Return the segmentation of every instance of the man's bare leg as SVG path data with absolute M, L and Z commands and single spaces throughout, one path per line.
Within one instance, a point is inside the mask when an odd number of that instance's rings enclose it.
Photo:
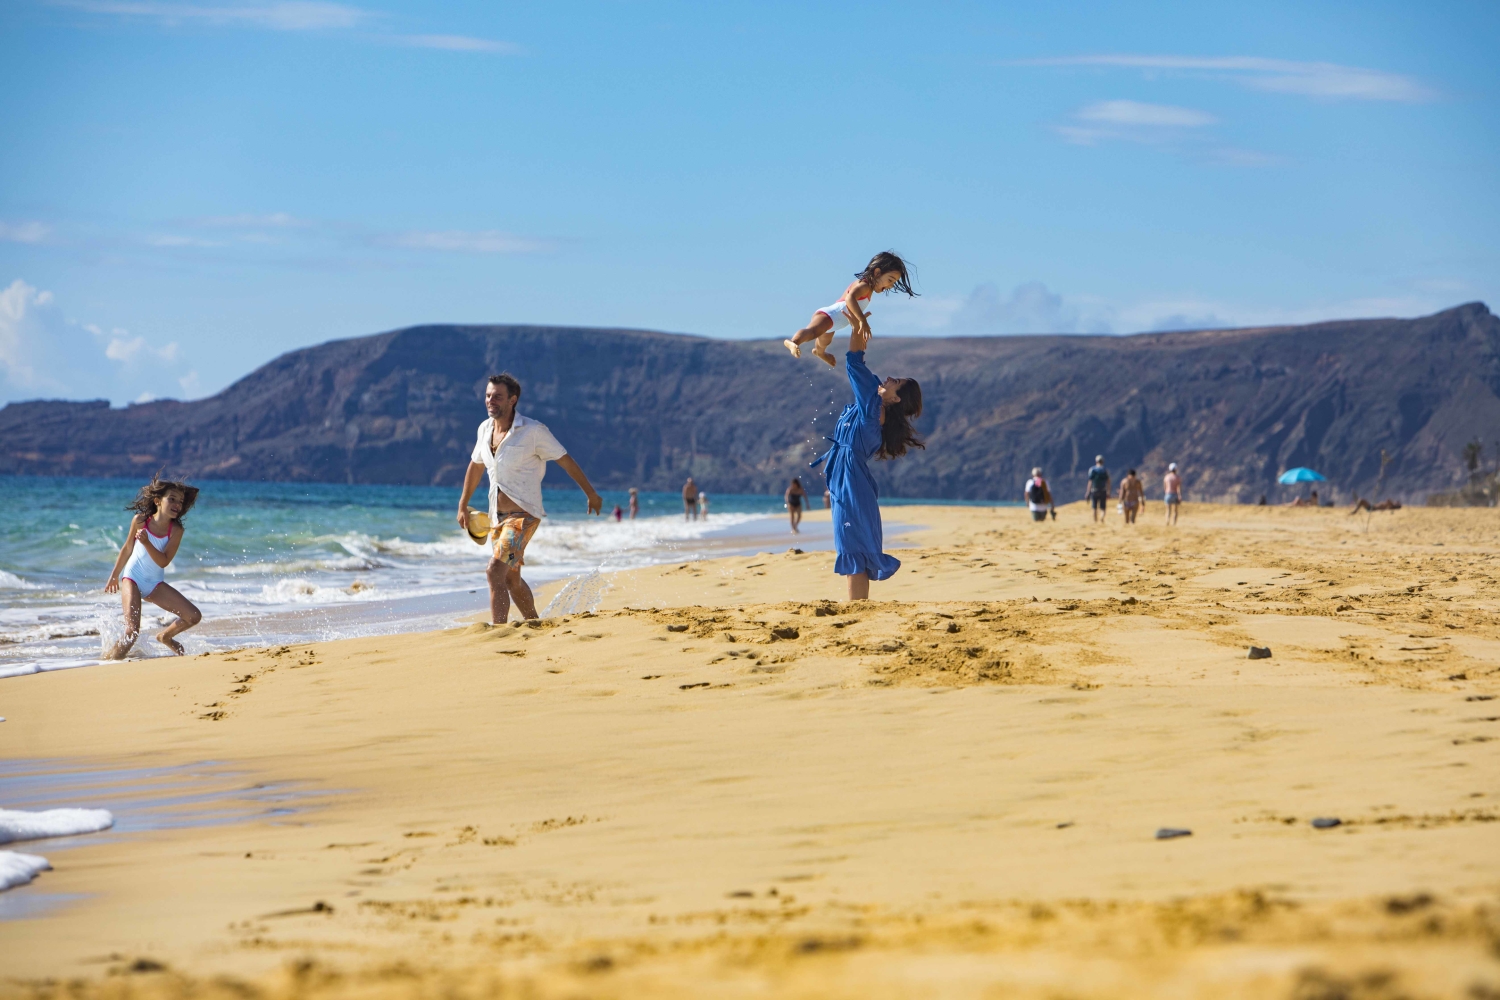
M 177 615 L 177 619 L 155 637 L 176 655 L 184 655 L 185 651 L 181 644 L 176 641 L 176 636 L 199 623 L 202 616 L 200 611 L 184 596 L 165 582 L 158 584 L 147 599 L 167 612 Z
M 509 585 L 510 566 L 492 557 L 487 567 L 486 574 L 490 592 L 491 622 L 497 625 L 504 624 L 508 619 L 511 601 Z
M 848 576 L 849 601 L 867 600 L 869 596 L 869 587 L 870 583 L 868 574 L 862 573 Z
M 516 608 L 525 619 L 538 619 L 538 614 L 531 589 L 521 576 L 520 567 L 510 571 L 508 585 L 509 592 Z

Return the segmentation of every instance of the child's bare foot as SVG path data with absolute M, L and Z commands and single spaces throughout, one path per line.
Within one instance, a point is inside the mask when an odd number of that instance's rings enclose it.
M 171 650 L 173 654 L 178 656 L 185 655 L 185 648 L 173 638 L 164 631 L 156 636 L 157 640 Z
M 790 339 L 783 340 L 784 346 L 788 349 L 792 356 L 796 358 L 801 358 L 801 353 L 800 346 L 794 341 Z
M 837 360 L 824 349 L 820 346 L 816 346 L 812 351 L 813 355 L 832 367 L 837 367 Z

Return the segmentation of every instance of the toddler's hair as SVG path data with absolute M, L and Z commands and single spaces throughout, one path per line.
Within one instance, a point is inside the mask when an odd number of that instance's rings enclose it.
M 910 447 L 925 449 L 925 443 L 918 438 L 912 421 L 921 415 L 923 406 L 920 385 L 915 379 L 905 378 L 898 391 L 899 403 L 885 407 L 885 416 L 881 428 L 882 442 L 876 454 L 878 459 L 887 460 L 903 456 Z
M 181 525 L 187 513 L 193 507 L 200 489 L 182 482 L 162 480 L 158 476 L 141 488 L 136 497 L 125 509 L 136 512 L 148 518 L 155 515 L 158 501 L 172 491 L 180 491 L 183 496 L 183 508 L 180 514 L 174 519 L 174 523 Z
M 876 254 L 863 271 L 855 276 L 862 281 L 873 282 L 880 274 L 894 272 L 901 275 L 894 286 L 894 290 L 901 291 L 913 297 L 918 294 L 911 287 L 907 264 L 894 251 L 885 251 Z

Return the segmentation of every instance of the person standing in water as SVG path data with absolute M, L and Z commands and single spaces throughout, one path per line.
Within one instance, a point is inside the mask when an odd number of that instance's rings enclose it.
M 883 534 L 877 487 L 867 462 L 872 457 L 890 461 L 905 455 L 909 448 L 925 448 L 911 423 L 922 413 L 921 385 L 913 378 L 877 378 L 864 363 L 869 334 L 868 327 L 851 332 L 845 367 L 855 400 L 841 411 L 829 451 L 812 463 L 813 468 L 822 465 L 831 501 L 836 559 L 834 572 L 847 578 L 849 600 L 868 600 L 870 580 L 886 580 L 899 569 L 901 561 L 883 552 Z
M 699 515 L 703 520 L 707 519 L 709 512 L 709 498 L 708 494 L 700 492 L 698 499 L 698 507 Z
M 480 424 L 459 500 L 457 520 L 468 531 L 468 502 L 483 475 L 489 476 L 489 516 L 492 557 L 487 568 L 492 624 L 506 623 L 512 601 L 525 619 L 538 618 L 532 592 L 521 576 L 526 547 L 545 516 L 541 486 L 548 460 L 557 462 L 586 494 L 588 514 L 597 515 L 602 511 L 602 500 L 582 470 L 545 425 L 516 411 L 522 385 L 509 372 L 489 377 L 484 400 L 489 418 Z
M 1166 509 L 1166 525 L 1176 525 L 1178 513 L 1182 500 L 1182 479 L 1179 473 L 1177 464 L 1173 462 L 1168 465 L 1168 470 L 1164 477 L 1164 501 Z
M 698 489 L 692 477 L 688 476 L 682 490 L 682 497 L 684 505 L 684 514 L 685 520 L 696 520 L 698 516 Z
M 629 519 L 633 520 L 637 518 L 639 510 L 639 494 L 637 488 L 629 488 L 629 501 L 628 505 L 629 513 Z
M 175 637 L 201 621 L 201 612 L 182 594 L 164 581 L 164 570 L 175 558 L 184 534 L 183 519 L 196 501 L 199 489 L 182 483 L 153 478 L 126 509 L 136 512 L 105 588 L 106 593 L 120 593 L 124 622 L 123 636 L 104 654 L 106 659 L 122 659 L 131 649 L 139 634 L 142 598 L 179 617 L 155 637 L 175 655 L 183 655 L 185 650 Z
M 802 518 L 803 508 L 807 495 L 805 490 L 800 482 L 800 477 L 794 477 L 784 494 L 785 507 L 789 513 L 791 534 L 800 534 L 799 524 Z

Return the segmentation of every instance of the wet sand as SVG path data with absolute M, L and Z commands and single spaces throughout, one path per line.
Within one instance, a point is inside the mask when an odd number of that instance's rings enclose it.
M 901 573 L 861 604 L 843 604 L 830 553 L 769 553 L 637 570 L 617 576 L 597 612 L 542 621 L 124 664 L 0 681 L 3 754 L 83 770 L 221 762 L 254 783 L 290 783 L 323 795 L 292 816 L 116 836 L 51 854 L 56 868 L 22 891 L 80 895 L 40 917 L 0 924 L 5 993 L 36 996 L 1017 997 L 1284 997 L 1301 999 L 1500 996 L 1500 646 L 1499 511 L 1410 509 L 1390 514 L 1188 505 L 1176 530 L 1161 527 L 1155 503 L 1139 525 L 1091 525 L 1081 504 L 1040 525 L 1018 509 L 904 508 L 890 513 L 914 524 Z M 1161 827 L 1191 829 L 1191 836 L 1156 840 Z M 1270 646 L 1271 659 L 1246 660 L 1249 645 Z

